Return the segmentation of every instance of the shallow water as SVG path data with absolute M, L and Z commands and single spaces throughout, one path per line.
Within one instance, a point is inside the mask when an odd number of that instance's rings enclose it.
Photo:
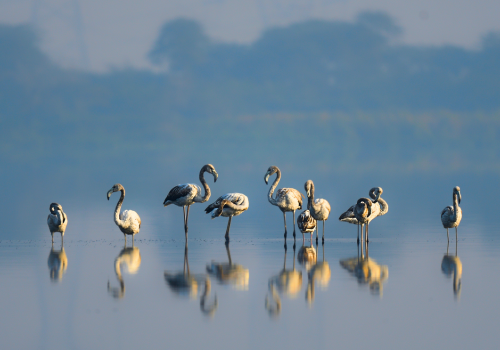
M 368 346 L 373 349 L 398 348 L 495 348 L 500 337 L 497 331 L 500 307 L 497 296 L 500 284 L 495 272 L 500 263 L 499 241 L 495 227 L 482 225 L 480 213 L 468 213 L 459 229 L 459 241 L 455 242 L 454 231 L 448 248 L 445 231 L 435 217 L 424 220 L 401 219 L 396 215 L 378 218 L 372 223 L 368 251 L 356 244 L 356 226 L 336 222 L 336 216 L 327 222 L 325 245 L 314 246 L 310 262 L 303 259 L 302 236 L 297 238 L 295 250 L 290 231 L 285 250 L 280 212 L 269 205 L 269 213 L 259 221 L 247 214 L 233 219 L 230 244 L 227 248 L 223 240 L 227 219 L 209 220 L 196 211 L 190 215 L 190 233 L 187 250 L 178 216 L 182 214 L 179 208 L 172 208 L 174 220 L 170 230 L 159 224 L 154 209 L 150 217 L 142 216 L 146 224 L 133 243 L 128 238 L 128 248 L 124 250 L 124 240 L 109 215 L 96 218 L 101 231 L 90 229 L 78 215 L 71 215 L 62 253 L 60 238 L 56 233 L 53 249 L 46 228 L 39 224 L 33 225 L 32 240 L 1 240 L 0 245 L 0 275 L 1 349 L 78 349 L 101 348 L 115 349 L 156 348 L 183 349 L 201 347 L 208 349 L 303 348 L 307 347 L 357 349 Z

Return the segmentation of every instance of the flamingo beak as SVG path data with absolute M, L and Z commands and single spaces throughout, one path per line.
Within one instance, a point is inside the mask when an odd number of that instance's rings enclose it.
M 461 194 L 462 193 L 458 192 L 458 199 L 459 205 L 461 202 Z
M 218 177 L 218 173 L 214 170 L 213 174 L 214 178 L 214 184 L 216 182 Z
M 267 173 L 266 174 L 264 178 L 266 184 L 268 184 L 268 180 L 270 175 L 269 172 Z
M 109 200 L 110 197 L 113 192 L 112 188 L 111 191 L 110 189 L 107 193 L 107 199 Z

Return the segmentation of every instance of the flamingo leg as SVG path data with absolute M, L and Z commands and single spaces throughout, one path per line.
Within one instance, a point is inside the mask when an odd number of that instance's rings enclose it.
M 448 243 L 449 241 L 449 230 L 447 227 L 447 233 Z
M 457 227 L 455 227 L 456 231 L 456 243 L 458 240 Z
M 357 224 L 357 242 L 358 246 L 360 242 L 359 235 L 359 226 L 361 225 Z
M 51 232 L 52 240 L 52 244 L 54 242 L 53 233 L 54 232 Z
M 302 232 L 303 236 L 303 245 L 305 245 L 305 236 L 304 232 Z
M 186 231 L 186 217 L 185 206 L 183 206 L 183 218 L 185 233 Z
M 313 243 L 313 235 L 314 231 L 313 231 L 309 234 L 311 234 L 311 247 Z
M 322 243 L 324 246 L 324 239 L 325 225 L 325 220 L 323 220 L 323 230 Z
M 126 233 L 125 235 L 124 233 L 125 246 L 127 242 L 127 240 Z
M 316 244 L 318 244 L 318 223 L 316 226 Z
M 368 238 L 369 234 L 369 222 L 366 227 L 366 241 L 368 244 L 369 240 L 369 236 Z
M 283 212 L 284 217 L 284 221 L 285 231 L 284 235 L 285 241 L 287 237 L 287 233 L 286 218 L 286 212 Z
M 232 217 L 231 215 L 228 220 L 227 230 L 226 231 L 225 238 L 226 242 L 229 242 L 229 234 L 230 228 Z
M 293 212 L 293 232 L 294 242 L 296 237 L 295 226 L 295 222 L 296 224 L 295 217 L 295 209 Z
M 187 234 L 188 228 L 188 221 L 190 209 L 190 205 L 188 205 L 187 208 L 186 220 L 185 225 L 185 230 Z

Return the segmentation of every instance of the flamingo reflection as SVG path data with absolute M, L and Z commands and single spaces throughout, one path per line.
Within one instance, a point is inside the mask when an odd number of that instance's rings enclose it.
M 60 250 L 54 250 L 54 246 L 52 242 L 51 250 L 49 254 L 48 261 L 48 265 L 50 273 L 50 279 L 55 282 L 57 281 L 61 281 L 63 276 L 66 271 L 68 262 L 67 256 L 64 249 L 64 247 L 62 244 Z
M 319 285 L 322 290 L 326 290 L 328 286 L 331 276 L 331 270 L 329 266 L 328 262 L 325 261 L 324 252 L 324 245 L 322 245 L 323 257 L 322 262 L 318 262 L 316 257 L 316 263 L 310 269 L 308 273 L 308 282 L 306 294 L 306 300 L 308 301 L 308 305 L 311 306 L 315 296 L 315 283 L 320 284 Z
M 312 244 L 312 242 L 309 246 L 305 246 L 304 243 L 302 246 L 299 250 L 297 259 L 300 265 L 304 266 L 308 272 L 316 262 L 317 260 L 317 254 L 316 250 Z
M 165 280 L 170 288 L 176 295 L 187 296 L 193 299 L 196 299 L 199 291 L 201 291 L 202 286 L 204 286 L 204 290 L 200 298 L 200 309 L 203 314 L 211 317 L 214 315 L 218 305 L 217 296 L 215 295 L 214 301 L 210 306 L 207 302 L 211 289 L 211 283 L 209 277 L 204 274 L 192 274 L 190 271 L 188 257 L 188 247 L 186 242 L 184 254 L 184 262 L 183 271 L 173 273 L 166 271 L 164 273 Z
M 359 246 L 358 249 L 358 256 L 354 258 L 340 260 L 340 265 L 355 276 L 360 284 L 368 284 L 371 292 L 380 295 L 381 298 L 383 294 L 383 284 L 388 278 L 388 266 L 384 265 L 380 265 L 373 259 L 369 258 L 368 249 L 368 245 L 365 240 L 361 245 L 361 256 L 359 253 Z M 366 251 L 366 257 L 365 254 L 365 249 Z
M 125 286 L 121 270 L 124 264 L 126 266 L 129 274 L 136 274 L 138 271 L 141 264 L 141 257 L 139 248 L 134 246 L 127 248 L 125 242 L 125 246 L 115 260 L 114 265 L 115 273 L 120 285 L 119 287 L 111 287 L 109 279 L 108 282 L 108 292 L 115 298 L 120 299 L 124 297 L 125 293 Z
M 224 263 L 212 261 L 210 265 L 207 265 L 206 269 L 209 274 L 214 276 L 221 284 L 229 284 L 236 289 L 241 290 L 248 290 L 249 276 L 249 270 L 241 265 L 233 263 L 231 257 L 229 246 L 229 242 L 226 241 L 225 245 L 228 258 L 228 263 Z
M 302 287 L 302 272 L 295 269 L 295 254 L 296 250 L 294 243 L 293 248 L 293 269 L 286 269 L 286 264 L 287 250 L 285 244 L 285 249 L 283 269 L 276 275 L 271 277 L 269 280 L 269 292 L 266 297 L 265 306 L 271 316 L 274 316 L 279 314 L 281 310 L 281 301 L 280 294 L 288 296 L 290 298 L 295 298 Z
M 457 254 L 457 241 L 456 244 L 456 249 L 455 256 L 451 255 L 450 256 L 448 252 L 449 248 L 449 243 L 448 241 L 447 251 L 442 260 L 441 267 L 442 272 L 448 277 L 453 276 L 453 289 L 455 297 L 460 298 L 461 288 L 462 264 L 460 259 Z

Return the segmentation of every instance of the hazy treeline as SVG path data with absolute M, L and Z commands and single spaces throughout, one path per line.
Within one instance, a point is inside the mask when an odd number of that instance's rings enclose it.
M 0 156 L 4 163 L 25 169 L 37 169 L 45 174 L 49 163 L 59 171 L 82 175 L 122 165 L 131 159 L 159 170 L 168 169 L 171 162 L 187 167 L 204 162 L 208 158 L 230 167 L 247 168 L 256 165 L 279 162 L 285 166 L 299 168 L 307 165 L 325 174 L 364 171 L 412 173 L 468 171 L 484 173 L 500 171 L 497 163 L 500 147 L 497 141 L 500 131 L 499 107 L 500 103 L 500 36 L 492 34 L 485 37 L 478 51 L 454 47 L 416 47 L 394 44 L 394 40 L 401 31 L 386 14 L 364 13 L 354 23 L 311 21 L 266 31 L 261 38 L 251 45 L 221 44 L 209 39 L 197 22 L 179 19 L 165 24 L 149 54 L 152 62 L 165 69 L 164 74 L 127 69 L 100 74 L 63 70 L 56 66 L 38 49 L 36 36 L 28 26 L 0 26 Z

